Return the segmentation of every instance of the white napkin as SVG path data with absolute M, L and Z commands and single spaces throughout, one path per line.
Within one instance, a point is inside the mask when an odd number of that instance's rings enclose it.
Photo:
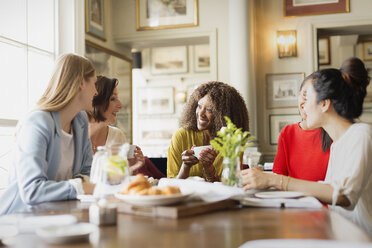
M 214 183 L 198 181 L 194 180 L 182 179 L 160 178 L 158 186 L 161 187 L 169 185 L 172 186 L 178 186 L 182 191 L 191 191 L 200 198 L 204 201 L 208 202 L 212 202 L 219 201 L 227 199 L 234 197 L 238 197 L 245 194 L 243 189 L 241 188 L 226 186 L 221 183 Z
M 241 200 L 241 204 L 246 205 L 244 206 L 265 207 L 278 208 L 282 207 L 289 208 L 299 208 L 314 209 L 318 209 L 322 208 L 323 205 L 314 197 L 307 196 L 309 197 L 305 197 L 293 199 L 278 198 L 272 199 L 265 199 L 250 197 L 246 197 Z
M 347 248 L 351 247 L 356 248 L 371 248 L 372 246 L 370 243 L 354 242 L 349 242 L 333 240 L 328 240 L 306 239 L 264 239 L 258 240 L 249 241 L 240 246 L 240 248 L 280 248 L 284 247 L 289 248 L 295 248 L 299 247 L 304 248 Z
M 77 222 L 77 218 L 72 215 L 67 214 L 65 215 L 61 215 L 39 216 L 32 216 L 28 217 L 15 215 L 7 215 L 0 217 L 0 226 L 8 226 L 10 225 L 16 227 L 20 233 L 33 233 L 37 229 L 41 227 L 49 226 L 64 225 L 73 224 Z

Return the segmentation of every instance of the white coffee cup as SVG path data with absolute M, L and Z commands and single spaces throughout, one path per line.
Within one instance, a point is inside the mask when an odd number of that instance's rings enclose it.
M 136 149 L 136 145 L 129 145 L 128 153 L 127 154 L 127 158 L 131 159 L 134 158 L 134 152 Z
M 191 149 L 194 151 L 194 155 L 198 160 L 200 156 L 200 152 L 206 149 L 207 148 L 208 148 L 212 149 L 212 145 L 208 145 L 204 146 L 198 146 Z

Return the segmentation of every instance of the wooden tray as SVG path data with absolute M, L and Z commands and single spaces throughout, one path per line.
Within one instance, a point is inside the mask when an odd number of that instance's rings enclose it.
M 177 205 L 161 206 L 136 206 L 123 202 L 118 202 L 118 212 L 145 216 L 158 217 L 177 219 L 183 217 L 212 212 L 213 211 L 221 210 L 234 207 L 240 204 L 239 201 L 233 200 L 222 200 L 224 201 L 213 202 L 193 201 L 189 202 L 185 202 Z

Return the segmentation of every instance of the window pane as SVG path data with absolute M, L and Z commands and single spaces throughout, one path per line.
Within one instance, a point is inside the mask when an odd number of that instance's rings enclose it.
M 8 177 L 8 172 L 12 162 L 12 150 L 13 146 L 14 136 L 15 127 L 4 127 L 0 125 L 0 195 L 2 191 L 7 185 Z
M 0 0 L 0 36 L 7 37 L 7 38 L 19 41 L 23 43 L 27 43 L 26 22 L 26 0 Z
M 27 111 L 27 64 L 26 55 L 27 57 L 26 49 L 15 44 L 7 43 L 0 39 L 0 53 L 3 58 L 7 59 L 0 59 L 0 74 L 2 78 L 0 81 L 0 118 L 18 119 Z
M 29 79 L 29 107 L 33 107 L 40 98 L 42 94 L 45 90 L 50 78 L 51 74 L 53 68 L 54 60 L 53 54 L 49 54 L 45 52 L 38 51 L 34 49 L 30 49 L 28 54 L 29 64 L 28 62 L 29 70 L 29 75 L 28 73 Z
M 45 50 L 52 52 L 54 52 L 54 0 L 28 0 L 28 21 L 27 19 L 28 26 L 28 41 L 29 45 Z

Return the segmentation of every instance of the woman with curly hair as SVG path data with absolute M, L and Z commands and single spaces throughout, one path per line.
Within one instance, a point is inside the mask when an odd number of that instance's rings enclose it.
M 190 176 L 198 176 L 203 178 L 210 182 L 219 181 L 223 168 L 222 163 L 223 157 L 211 148 L 205 148 L 200 153 L 199 158 L 194 157 L 193 146 L 203 146 L 210 145 L 210 141 L 216 136 L 217 131 L 227 124 L 223 116 L 228 116 L 236 126 L 244 131 L 249 131 L 249 123 L 248 112 L 244 100 L 237 90 L 233 87 L 221 82 L 209 82 L 199 86 L 192 94 L 185 108 L 180 120 L 180 124 L 181 128 L 173 135 L 168 151 L 167 168 L 167 177 L 186 178 Z

